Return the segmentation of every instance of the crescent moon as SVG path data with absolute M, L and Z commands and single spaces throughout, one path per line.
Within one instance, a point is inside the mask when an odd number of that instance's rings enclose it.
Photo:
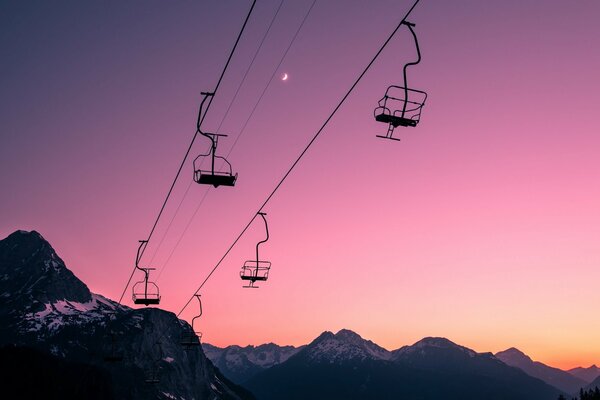
M 286 73 L 284 73 L 282 77 L 282 81 L 286 81 L 288 78 L 288 74 Z

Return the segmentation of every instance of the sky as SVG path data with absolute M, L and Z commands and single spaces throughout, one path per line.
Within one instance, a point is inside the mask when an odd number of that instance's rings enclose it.
M 600 156 L 598 105 L 600 101 L 600 3 L 594 0 L 507 0 L 502 2 L 422 0 L 411 15 L 421 45 L 422 63 L 408 69 L 409 85 L 429 93 L 418 128 L 397 128 L 400 143 L 378 139 L 387 127 L 374 121 L 373 110 L 389 84 L 402 84 L 402 66 L 416 56 L 409 30 L 401 29 L 265 208 L 272 238 L 261 248 L 264 258 L 272 262 L 271 277 L 256 290 L 242 289 L 239 270 L 265 232 L 257 219 L 201 291 L 205 311 L 198 328 L 206 341 L 216 345 L 274 343 L 301 345 L 327 330 L 351 329 L 391 350 L 429 336 L 443 336 L 478 351 L 497 351 L 515 346 L 543 363 L 563 368 L 600 364 L 600 289 Z M 213 90 L 251 1 L 145 2 L 88 2 L 60 1 L 0 2 L 0 238 L 18 229 L 39 231 L 90 290 L 118 300 L 133 267 L 138 240 L 146 238 L 194 132 L 201 91 Z M 409 1 L 317 1 L 280 66 L 276 68 L 313 1 L 285 0 L 242 86 L 242 78 L 281 0 L 259 0 L 202 127 L 230 135 L 218 145 L 240 175 L 235 188 L 209 188 L 193 183 L 191 159 L 208 149 L 205 138 L 197 139 L 141 264 L 154 267 L 164 309 L 178 313 L 256 211 L 411 5 Z M 190 321 L 197 311 L 193 302 L 180 316 Z M 274 78 L 249 120 L 251 112 L 274 72 Z M 129 288 L 124 303 L 131 305 Z

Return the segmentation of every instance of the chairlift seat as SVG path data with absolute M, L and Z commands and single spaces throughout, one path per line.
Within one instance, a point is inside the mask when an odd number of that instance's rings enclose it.
M 186 334 L 182 339 L 180 343 L 181 343 L 182 346 L 187 347 L 192 347 L 199 346 L 200 344 L 200 339 L 202 335 L 199 331 L 194 333 Z
M 146 276 L 145 280 L 137 282 L 133 287 L 132 292 L 132 299 L 134 304 L 153 305 L 159 305 L 161 298 L 158 286 L 153 281 L 147 281 L 148 276 Z M 153 270 L 150 268 L 143 268 L 148 271 Z
M 257 288 L 257 286 L 254 286 L 254 282 L 259 281 L 267 281 L 271 265 L 270 261 L 265 261 L 248 260 L 244 264 L 240 272 L 240 276 L 242 280 L 251 282 L 246 286 L 242 286 L 245 288 Z
M 142 297 L 135 297 L 134 300 L 134 304 L 142 304 L 147 306 L 150 305 L 158 305 L 160 302 L 160 297 L 143 297 L 143 294 Z
M 408 127 L 415 127 L 419 121 L 408 118 L 405 118 L 385 113 L 382 113 L 375 116 L 376 121 L 391 124 L 394 128 L 399 126 Z
M 215 188 L 219 186 L 225 186 L 234 187 L 237 179 L 237 175 L 232 175 L 225 173 L 224 174 L 214 173 L 214 174 L 209 171 L 199 171 L 201 170 L 195 172 L 195 181 L 200 184 L 205 184 L 214 186 Z

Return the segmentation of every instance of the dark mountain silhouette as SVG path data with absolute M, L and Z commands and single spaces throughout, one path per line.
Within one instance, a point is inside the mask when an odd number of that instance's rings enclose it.
M 72 362 L 31 348 L 10 346 L 0 348 L 0 358 L 4 366 L 3 371 L 0 375 L 0 383 L 3 398 L 10 399 L 41 399 L 74 400 L 78 399 L 101 400 L 117 399 L 111 389 L 111 377 L 104 369 L 80 363 Z M 83 380 L 81 373 L 82 369 L 87 371 Z
M 33 348 L 42 353 L 23 353 L 24 363 L 33 363 L 39 361 L 50 369 L 72 371 L 72 376 L 63 379 L 86 382 L 93 376 L 103 377 L 100 381 L 105 391 L 120 399 L 181 398 L 253 399 L 251 394 L 227 380 L 204 355 L 201 348 L 185 351 L 180 344 L 181 337 L 192 328 L 172 313 L 153 308 L 134 310 L 89 291 L 86 285 L 71 273 L 46 240 L 36 232 L 17 231 L 0 242 L 0 295 L 3 305 L 0 309 L 0 346 Z M 116 363 L 106 363 L 103 356 L 114 353 L 124 355 L 123 361 Z M 157 372 L 160 381 L 155 384 L 144 383 L 149 372 Z M 20 389 L 15 381 L 3 387 L 3 391 Z M 61 397 L 61 393 L 46 393 L 45 397 Z M 28 375 L 34 385 L 35 377 Z
M 562 390 L 568 393 L 574 394 L 587 385 L 586 382 L 562 370 L 548 366 L 540 362 L 533 361 L 531 358 L 516 348 L 510 348 L 506 350 L 496 353 L 496 357 L 508 365 L 519 368 L 531 376 L 538 378 L 549 384 Z
M 600 368 L 595 365 L 593 365 L 587 368 L 579 367 L 568 370 L 567 372 L 578 378 L 590 383 L 600 376 Z
M 222 348 L 205 343 L 202 346 L 205 354 L 220 371 L 229 379 L 235 383 L 242 384 L 260 372 L 266 369 L 285 361 L 291 356 L 300 351 L 302 347 L 297 348 L 293 346 L 279 346 L 273 343 L 270 343 L 257 346 L 250 346 L 242 347 L 234 345 Z
M 246 385 L 260 400 L 289 399 L 336 399 L 359 400 L 409 399 L 430 400 L 475 399 L 504 400 L 537 399 L 555 400 L 563 392 L 537 379 L 529 376 L 519 369 L 508 366 L 489 353 L 480 354 L 442 338 L 426 338 L 412 345 L 390 352 L 348 330 L 344 330 L 334 334 L 326 331 L 304 348 L 284 362 L 265 370 L 249 380 Z

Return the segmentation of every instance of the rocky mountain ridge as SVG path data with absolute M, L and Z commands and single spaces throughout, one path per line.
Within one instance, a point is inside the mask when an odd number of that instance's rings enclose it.
M 115 398 L 140 399 L 226 399 L 230 400 L 253 399 L 251 394 L 227 380 L 204 355 L 200 346 L 186 350 L 180 344 L 181 338 L 192 331 L 189 323 L 180 320 L 172 313 L 155 308 L 131 309 L 90 291 L 66 266 L 47 241 L 37 232 L 18 231 L 0 241 L 0 295 L 3 305 L 0 309 L 0 346 L 32 348 L 67 361 L 79 363 L 106 372 Z M 109 363 L 105 360 L 108 355 L 122 355 L 122 361 Z M 87 378 L 86 368 L 82 368 L 81 379 Z M 146 382 L 151 375 L 157 382 L 150 384 Z

